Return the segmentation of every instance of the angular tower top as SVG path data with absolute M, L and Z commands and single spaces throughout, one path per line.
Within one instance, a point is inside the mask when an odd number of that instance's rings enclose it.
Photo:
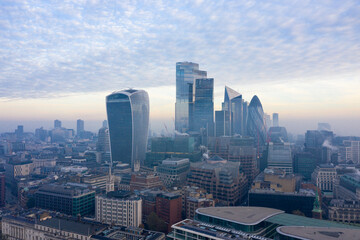
M 241 96 L 241 94 L 231 88 L 227 86 L 225 86 L 225 93 L 224 100 L 225 102 L 233 99 L 239 96 Z

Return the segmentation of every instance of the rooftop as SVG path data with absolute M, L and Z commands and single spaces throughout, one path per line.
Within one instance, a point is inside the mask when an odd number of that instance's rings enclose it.
M 295 237 L 303 239 L 321 240 L 338 239 L 359 239 L 360 233 L 360 229 L 350 229 L 338 228 L 316 227 L 291 226 L 282 226 L 284 227 L 279 227 L 277 228 L 277 232 L 283 235 L 291 237 Z
M 265 220 L 266 219 L 279 214 L 284 213 L 284 211 L 276 209 L 261 207 L 209 207 L 207 208 L 200 208 L 195 211 L 198 213 L 204 215 L 229 221 L 245 225 L 255 225 Z
M 104 227 L 101 223 L 87 223 L 74 221 L 65 219 L 57 218 L 51 218 L 44 221 L 41 221 L 37 223 L 38 225 L 64 230 L 62 231 L 70 232 L 82 235 L 88 236 L 93 234 L 105 228 Z

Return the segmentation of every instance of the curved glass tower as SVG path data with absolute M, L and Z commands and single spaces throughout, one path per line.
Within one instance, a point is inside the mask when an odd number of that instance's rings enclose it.
M 147 143 L 149 120 L 149 98 L 147 92 L 142 90 L 130 89 L 126 90 L 115 92 L 106 97 L 106 104 L 108 121 L 110 138 L 110 144 L 111 158 L 113 162 L 117 162 L 128 163 L 131 167 L 133 171 L 138 171 L 145 158 Z
M 255 95 L 252 99 L 250 103 L 248 108 L 248 112 L 247 127 L 248 135 L 254 137 L 256 146 L 257 146 L 258 153 L 265 144 L 266 142 L 266 130 L 264 118 L 264 113 L 261 102 L 260 102 L 259 98 Z

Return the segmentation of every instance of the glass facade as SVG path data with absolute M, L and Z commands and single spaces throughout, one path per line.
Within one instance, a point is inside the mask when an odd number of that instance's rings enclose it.
M 185 62 L 177 62 L 176 65 L 176 92 L 175 115 L 175 129 L 180 132 L 187 132 L 190 128 L 190 123 L 192 122 L 193 100 L 193 87 L 195 79 L 200 78 L 207 78 L 207 72 L 199 70 L 199 66 L 197 63 Z
M 230 136 L 235 134 L 246 135 L 245 128 L 246 124 L 245 126 L 244 115 L 246 114 L 246 110 L 244 108 L 244 101 L 241 94 L 230 88 L 226 86 L 225 89 L 224 101 L 223 106 L 223 110 L 229 111 L 230 115 L 230 129 L 231 127 L 229 134 L 226 136 Z
M 126 163 L 130 165 L 133 171 L 139 171 L 140 165 L 144 163 L 146 151 L 148 133 L 149 117 L 149 99 L 147 91 L 131 89 L 113 93 L 106 97 L 106 102 L 109 130 L 111 155 L 112 161 Z
M 257 147 L 258 153 L 265 144 L 266 142 L 266 130 L 264 118 L 264 112 L 260 101 L 258 97 L 255 95 L 252 99 L 248 108 L 247 130 L 247 134 L 255 139 L 255 144 Z
M 214 104 L 213 100 L 214 84 L 214 78 L 203 78 L 201 79 L 195 79 L 195 90 L 194 113 L 194 131 L 200 131 L 201 128 L 207 129 L 207 136 L 214 136 Z

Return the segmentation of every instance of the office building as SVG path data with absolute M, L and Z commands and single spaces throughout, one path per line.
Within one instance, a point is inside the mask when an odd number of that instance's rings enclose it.
M 273 123 L 273 127 L 279 127 L 279 114 L 277 113 L 273 113 L 272 118 Z
M 288 136 L 287 131 L 285 127 L 270 127 L 268 131 L 268 137 L 271 142 L 288 142 Z
M 214 89 L 214 78 L 202 78 L 195 80 L 194 90 L 195 90 L 194 97 L 195 95 L 194 102 L 193 123 L 193 127 L 190 126 L 191 130 L 198 132 L 201 132 L 204 128 L 206 131 L 206 136 L 214 136 L 214 103 L 213 99 Z
M 94 212 L 95 204 L 95 191 L 89 189 L 87 185 L 79 184 L 73 184 L 69 183 L 64 185 L 56 184 L 50 184 L 42 186 L 35 194 L 36 207 L 46 209 L 63 213 L 69 215 L 76 216 L 79 214 L 83 216 L 90 214 Z
M 294 156 L 294 173 L 300 174 L 305 178 L 303 179 L 307 181 L 311 180 L 311 176 L 314 171 L 316 167 L 316 158 L 310 153 L 305 152 L 301 153 L 296 153 Z
M 308 233 L 311 239 L 329 239 L 328 231 L 331 236 L 338 236 L 335 232 L 341 232 L 341 236 L 345 236 L 350 237 L 344 239 L 352 239 L 351 236 L 358 236 L 360 233 L 360 228 L 358 227 L 322 220 L 305 217 L 286 213 L 277 209 L 261 207 L 210 207 L 197 209 L 195 218 L 194 220 L 186 219 L 172 226 L 172 231 L 167 236 L 168 239 L 176 240 L 205 239 L 210 239 L 214 240 L 221 239 L 249 239 L 253 240 L 288 239 L 309 239 L 305 237 L 291 238 L 300 233 L 295 233 L 289 238 L 278 238 L 283 234 L 287 234 L 287 230 L 283 230 L 284 227 L 296 227 L 300 226 L 303 228 L 311 227 L 316 229 L 316 233 L 322 238 L 313 238 L 315 232 Z M 322 232 L 321 229 L 327 229 Z
M 224 205 L 232 206 L 240 203 L 242 199 L 246 194 L 247 182 L 245 174 L 241 171 L 239 162 L 231 162 L 223 159 L 217 156 L 213 157 L 202 162 L 191 163 L 190 172 L 187 179 L 188 185 L 195 186 L 205 189 L 208 193 L 213 194 L 214 199 L 216 199 Z
M 344 158 L 346 162 L 351 161 L 355 164 L 360 163 L 360 141 L 344 140 L 343 142 L 345 150 L 345 156 Z
M 164 185 L 163 184 L 159 177 L 153 173 L 142 172 L 138 172 L 136 173 L 132 173 L 131 175 L 130 186 L 130 190 L 132 191 L 137 190 L 142 191 L 140 190 L 151 189 L 159 189 L 163 188 Z
M 142 222 L 142 201 L 140 197 L 133 195 L 129 192 L 121 191 L 115 191 L 107 193 L 106 197 L 105 195 L 96 196 L 95 201 L 95 220 L 103 223 L 119 225 L 129 227 L 127 226 L 138 227 Z
M 333 221 L 346 223 L 359 224 L 360 222 L 360 201 L 351 200 L 337 199 L 332 199 L 330 202 L 329 206 L 327 207 L 328 211 L 328 218 Z
M 279 142 L 269 142 L 268 147 L 268 153 L 267 164 L 268 168 L 274 168 L 282 170 L 286 172 L 287 173 L 292 173 L 293 171 L 293 162 L 292 158 L 290 145 L 289 143 Z
M 190 125 L 193 112 L 193 101 L 194 103 L 193 95 L 193 91 L 195 80 L 201 78 L 207 78 L 207 72 L 199 70 L 199 64 L 190 62 L 176 62 L 176 92 L 175 115 L 175 130 L 182 132 L 186 132 L 190 130 Z
M 168 227 L 168 231 L 170 231 L 172 225 L 182 220 L 181 212 L 182 208 L 182 206 L 181 195 L 173 193 L 162 193 L 156 197 L 156 214 L 166 223 Z
M 248 108 L 247 130 L 247 134 L 255 139 L 254 144 L 256 146 L 257 150 L 257 156 L 261 153 L 264 148 L 266 142 L 267 136 L 265 124 L 264 119 L 264 113 L 261 102 L 260 102 L 259 98 L 255 95 L 252 99 Z
M 328 123 L 318 123 L 318 131 L 331 131 L 331 125 Z
M 0 207 L 5 207 L 5 200 L 6 194 L 5 177 L 5 173 L 6 172 L 2 171 L 0 173 Z
M 246 134 L 246 126 L 244 120 L 244 115 L 246 114 L 244 111 L 244 101 L 241 94 L 239 93 L 227 86 L 225 86 L 225 88 L 224 101 L 222 105 L 222 109 L 223 111 L 227 111 L 229 115 L 230 128 L 229 133 L 224 136 L 231 136 L 235 134 L 244 135 Z
M 226 136 L 230 136 L 231 127 L 230 124 L 230 112 L 225 110 L 220 110 L 222 111 L 215 111 L 215 136 L 217 137 Z
M 129 164 L 133 171 L 138 171 L 144 162 L 147 145 L 149 118 L 149 98 L 147 92 L 142 90 L 129 89 L 110 94 L 106 98 L 106 104 L 109 128 L 111 156 L 113 162 L 120 162 Z
M 183 185 L 186 181 L 186 177 L 189 171 L 190 165 L 189 159 L 173 158 L 168 158 L 170 159 L 163 160 L 161 164 L 156 168 L 156 171 L 160 179 L 164 184 L 167 188 L 172 187 L 179 186 Z
M 334 189 L 334 183 L 337 176 L 337 173 L 335 168 L 331 165 L 321 164 L 321 165 L 316 167 L 316 168 L 312 174 L 312 182 L 322 191 L 333 191 Z
M 17 177 L 21 177 L 28 176 L 33 173 L 34 167 L 34 165 L 32 161 L 9 161 L 9 162 L 5 164 L 5 172 L 7 179 L 11 180 Z
M 84 121 L 80 119 L 77 120 L 77 125 L 76 134 L 79 135 L 80 135 L 80 133 L 84 131 Z
M 298 190 L 297 187 L 299 185 L 300 179 L 296 176 L 293 174 L 289 174 L 284 172 L 284 171 L 277 169 L 266 169 L 257 176 L 252 184 L 252 189 L 263 189 L 272 190 L 276 192 L 294 192 Z
M 355 200 L 360 201 L 360 175 L 356 173 L 349 173 L 343 175 L 336 179 L 335 178 L 334 187 L 334 192 L 335 198 L 350 200 Z
M 62 122 L 59 120 L 54 120 L 54 128 L 61 128 L 62 126 Z

